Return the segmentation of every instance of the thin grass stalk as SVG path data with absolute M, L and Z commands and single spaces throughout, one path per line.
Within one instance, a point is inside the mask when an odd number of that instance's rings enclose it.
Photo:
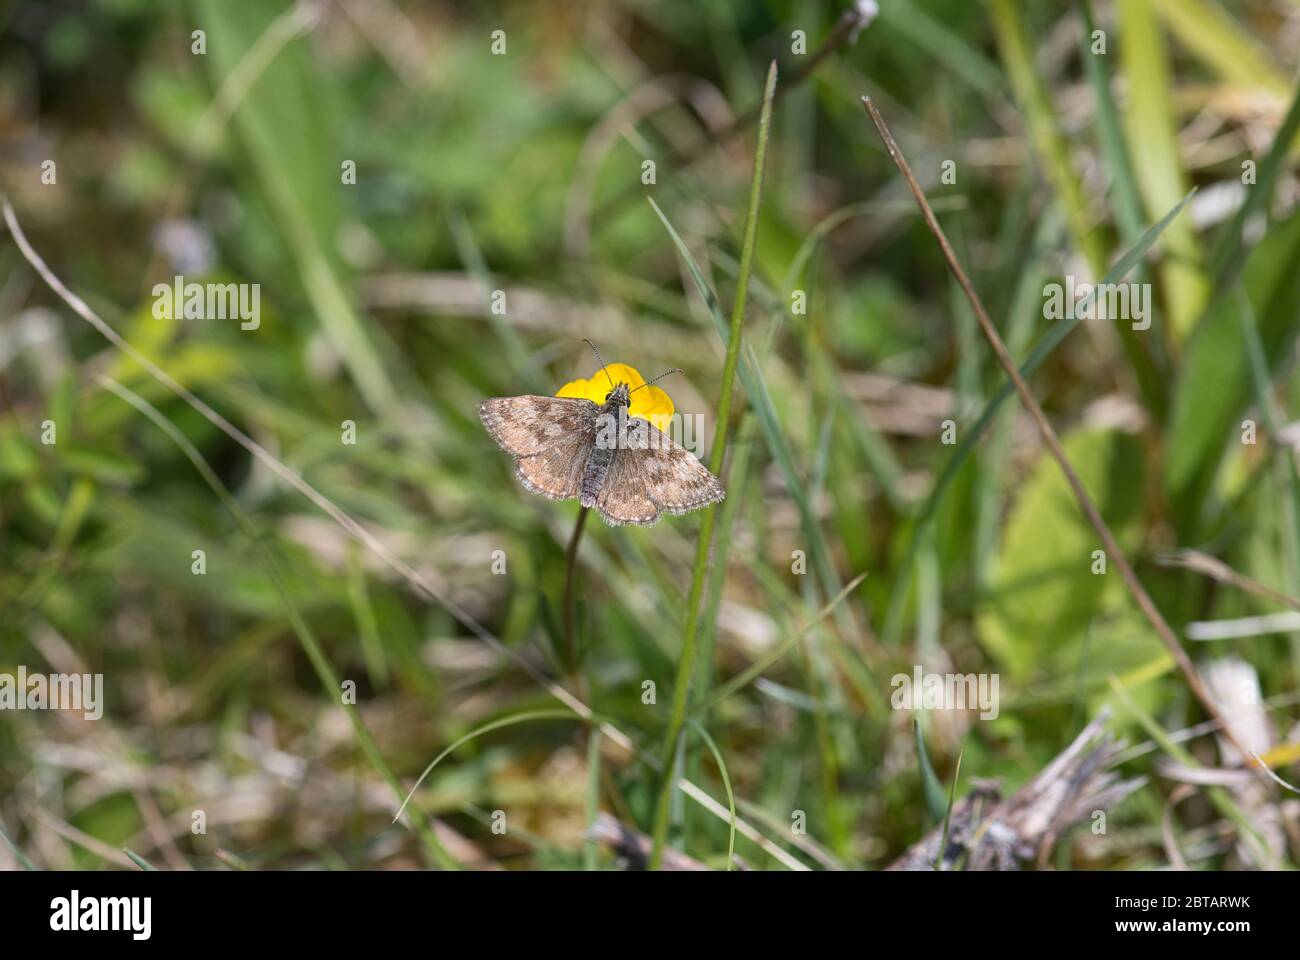
M 589 508 L 581 507 L 566 552 L 566 569 L 564 595 L 564 629 L 565 649 L 564 654 L 570 674 L 577 678 L 579 659 L 574 627 L 575 613 L 575 602 L 574 589 L 576 577 L 576 566 L 578 550 L 589 512 Z
M 960 770 L 964 750 L 959 752 L 956 762 L 951 790 L 943 823 L 938 854 L 934 866 L 935 871 L 942 871 L 950 830 L 952 812 L 955 805 L 955 798 L 959 780 Z
M 1079 7 L 1083 30 L 1080 40 L 1080 56 L 1093 93 L 1096 126 L 1101 153 L 1111 174 L 1109 197 L 1115 223 L 1125 247 L 1134 244 L 1142 233 L 1144 215 L 1140 191 L 1112 91 L 1105 55 L 1091 52 L 1095 25 L 1089 0 L 1081 0 Z M 1131 366 L 1145 405 L 1162 424 L 1166 420 L 1169 406 L 1168 386 L 1172 381 L 1164 336 L 1145 337 L 1121 316 L 1112 320 Z M 1144 282 L 1147 278 L 1147 265 L 1140 264 L 1137 271 Z
M 1163 566 L 1184 568 L 1258 596 L 1269 602 L 1300 612 L 1300 599 L 1285 594 L 1240 573 L 1211 555 L 1195 550 L 1183 550 L 1157 556 L 1155 560 Z
M 284 607 L 284 611 L 324 689 L 326 697 L 337 702 L 347 715 L 357 742 L 376 771 L 400 800 L 403 794 L 400 782 L 382 754 L 355 705 L 348 702 L 339 694 L 342 689 L 339 676 L 290 595 L 288 584 L 274 554 L 242 508 L 197 449 L 181 431 L 154 406 L 128 388 L 106 377 L 100 377 L 101 384 L 143 414 L 165 433 L 187 457 L 203 479 L 234 518 L 244 534 L 253 544 Z M 433 858 L 443 869 L 458 870 L 461 866 L 437 837 L 434 829 L 420 813 L 413 817 L 414 828 Z
M 1050 97 L 1036 68 L 1027 43 L 1019 10 L 1013 0 L 993 0 L 990 10 L 1000 53 L 1016 97 L 1025 111 L 1029 128 L 1036 150 L 1055 189 L 1076 244 L 1096 277 L 1105 272 L 1106 258 L 1103 242 L 1089 218 L 1081 184 L 1071 164 L 1068 146 L 1058 129 Z
M 1149 0 L 1127 0 L 1116 7 L 1119 14 L 1120 60 L 1128 94 L 1124 114 L 1132 143 L 1142 145 L 1133 155 L 1135 175 L 1150 214 L 1167 207 L 1188 189 L 1188 176 L 1181 156 L 1171 78 L 1171 69 L 1164 35 Z M 1158 271 L 1163 284 L 1168 322 L 1164 326 L 1170 349 L 1176 352 L 1187 339 L 1206 306 L 1211 288 L 1203 267 L 1200 239 L 1189 220 L 1173 224 L 1165 241 L 1167 256 Z
M 1106 677 L 1111 691 L 1130 715 L 1146 732 L 1165 754 L 1181 765 L 1194 769 L 1202 769 L 1203 765 L 1191 753 L 1173 740 L 1151 715 L 1135 702 L 1118 678 L 1111 674 Z M 1241 836 L 1253 850 L 1260 863 L 1267 863 L 1270 859 L 1267 844 L 1250 817 L 1228 790 L 1222 786 L 1205 786 L 1204 793 L 1217 810 L 1236 825 Z M 1219 723 L 1218 728 L 1228 737 L 1229 727 L 1219 718 L 1215 718 Z M 1242 753 L 1243 759 L 1249 753 Z
M 1082 513 L 1101 541 L 1108 557 L 1114 562 L 1130 595 L 1170 654 L 1193 694 L 1211 718 L 1221 720 L 1221 713 L 1184 648 L 1146 590 L 1063 450 L 1055 430 L 1023 378 L 962 265 L 958 260 L 921 187 L 874 102 L 864 95 L 863 104 L 922 213 L 924 221 L 939 245 L 945 260 L 970 302 L 985 337 L 1035 424 L 1052 457 L 1056 460 Z M 1227 726 L 1223 734 L 1244 757 L 1247 752 Z
M 374 534 L 273 455 L 128 342 L 58 278 L 28 241 L 7 198 L 0 192 L 0 213 L 23 257 L 57 297 L 141 369 L 317 507 L 391 569 L 423 599 L 442 607 L 484 644 L 514 664 L 539 687 L 583 719 L 595 722 L 603 735 L 657 772 L 662 767 L 659 757 L 644 748 L 606 718 L 598 721 L 592 708 L 561 685 L 551 680 L 543 671 L 488 630 L 455 601 L 389 549 Z M 743 821 L 737 823 L 742 833 L 791 869 L 803 869 L 803 865 L 792 859 L 782 859 L 784 851 Z M 714 798 L 695 784 L 683 781 L 682 791 L 725 822 L 728 818 Z
M 678 742 L 686 719 L 690 685 L 697 653 L 700 603 L 705 582 L 712 536 L 717 514 L 716 504 L 705 510 L 698 539 L 687 609 L 683 644 L 676 672 L 670 717 L 663 748 L 663 766 L 652 835 L 653 845 L 649 867 L 655 870 L 660 866 L 667 832 Z M 741 345 L 741 331 L 754 255 L 773 100 L 776 86 L 777 68 L 774 60 L 769 68 L 760 118 L 754 168 L 744 231 L 741 258 L 717 413 L 717 424 L 708 466 L 715 475 L 721 475 L 727 440 L 730 414 Z

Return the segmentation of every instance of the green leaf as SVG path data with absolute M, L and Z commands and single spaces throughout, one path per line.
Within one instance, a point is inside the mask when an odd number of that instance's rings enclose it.
M 1182 524 L 1183 540 L 1194 539 L 1201 521 L 1202 505 L 1228 443 L 1239 442 L 1239 421 L 1251 398 L 1252 386 L 1238 298 L 1224 295 L 1213 305 L 1189 342 L 1175 390 L 1167 442 L 1165 485 L 1174 506 L 1173 517 Z M 1274 227 L 1252 252 L 1244 269 L 1243 284 L 1257 319 L 1260 340 L 1273 369 L 1283 362 L 1296 333 L 1296 303 L 1300 301 L 1300 214 L 1293 214 L 1288 220 Z
M 1121 53 L 1129 100 L 1125 110 L 1130 142 L 1142 145 L 1134 154 L 1136 172 L 1148 212 L 1152 215 L 1176 202 L 1188 189 L 1188 178 L 1181 161 L 1166 45 L 1148 0 L 1128 0 L 1118 6 L 1121 16 Z M 1172 225 L 1165 242 L 1167 257 L 1161 271 L 1169 318 L 1168 333 L 1173 344 L 1185 340 L 1204 307 L 1210 289 L 1201 268 L 1201 251 L 1191 221 L 1180 221 Z
M 988 581 L 991 597 L 978 623 L 981 642 L 1013 678 L 1025 680 L 1066 645 L 1082 638 L 1089 624 L 1107 605 L 1123 601 L 1122 583 L 1107 557 L 1105 574 L 1094 574 L 1094 551 L 1103 549 L 1094 530 L 1081 513 L 1070 488 L 1054 459 L 1042 452 L 1009 515 L 1006 531 Z M 1065 453 L 1122 546 L 1142 503 L 1142 451 L 1133 436 L 1111 431 L 1085 431 L 1063 437 Z
M 1006 382 L 984 408 L 971 427 L 965 430 L 952 456 L 945 465 L 926 499 L 917 512 L 901 569 L 905 574 L 897 579 L 886 622 L 885 638 L 889 641 L 898 635 L 904 601 L 910 581 L 918 548 L 946 492 L 996 414 L 999 407 L 1014 391 L 1013 384 Z M 1192 198 L 1193 190 L 1146 232 L 1106 274 L 1101 283 L 1112 284 L 1121 281 L 1154 244 Z M 1027 380 L 1043 361 L 1069 334 L 1080 321 L 1084 305 L 1091 302 L 1091 294 L 1072 316 L 1068 315 L 1059 320 L 1041 337 L 1019 368 L 1022 377 Z

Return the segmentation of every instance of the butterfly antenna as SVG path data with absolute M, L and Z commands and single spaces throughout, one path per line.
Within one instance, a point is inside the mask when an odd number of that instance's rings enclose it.
M 598 351 L 593 342 L 586 338 L 582 338 L 591 348 L 607 377 L 610 383 L 612 390 L 615 386 L 611 376 L 608 372 Z
M 657 382 L 667 376 L 676 373 L 685 373 L 681 368 L 675 368 L 661 374 L 655 378 L 648 382 L 643 383 L 629 392 L 629 394 Z

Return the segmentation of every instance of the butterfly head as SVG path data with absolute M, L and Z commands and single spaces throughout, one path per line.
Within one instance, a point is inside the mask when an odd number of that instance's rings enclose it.
M 614 406 L 630 407 L 629 386 L 625 383 L 619 383 L 605 396 L 605 406 L 615 405 Z

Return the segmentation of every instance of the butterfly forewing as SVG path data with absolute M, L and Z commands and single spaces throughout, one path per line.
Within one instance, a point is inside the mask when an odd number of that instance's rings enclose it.
M 504 449 L 516 457 L 519 479 L 528 490 L 555 499 L 564 499 L 577 496 L 587 457 L 594 442 L 597 405 L 585 399 L 534 396 L 485 399 L 480 406 L 480 418 L 493 438 Z
M 575 433 L 560 437 L 544 450 L 530 456 L 520 457 L 517 462 L 519 479 L 528 490 L 555 499 L 567 499 L 579 496 L 583 476 L 589 456 L 594 445 L 593 433 Z
M 563 438 L 578 435 L 594 434 L 597 406 L 587 399 L 541 396 L 488 398 L 480 403 L 480 419 L 494 440 L 507 452 L 517 457 L 531 456 L 542 452 Z

